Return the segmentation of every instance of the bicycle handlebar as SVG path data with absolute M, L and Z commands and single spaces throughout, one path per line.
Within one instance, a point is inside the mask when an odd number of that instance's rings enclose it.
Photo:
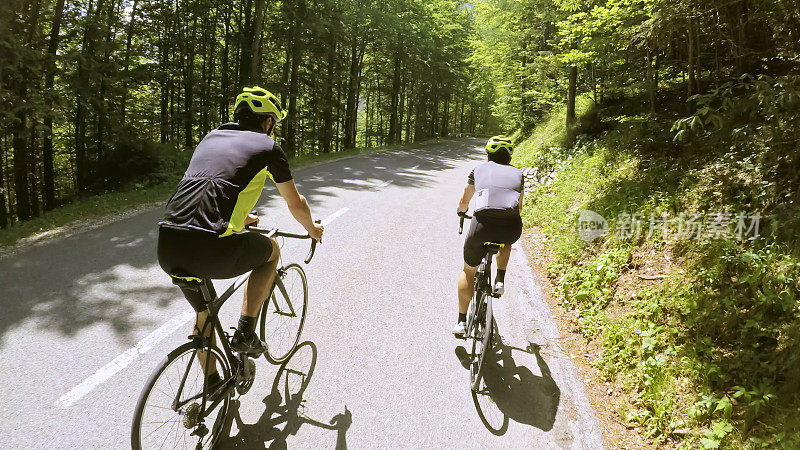
M 307 234 L 303 235 L 299 234 L 283 232 L 275 228 L 263 228 L 256 226 L 247 226 L 246 229 L 252 232 L 256 232 L 267 235 L 269 237 L 283 237 L 295 239 L 311 239 L 311 243 L 309 253 L 303 263 L 308 264 L 313 259 L 318 241 Z
M 457 213 L 460 218 L 459 230 L 459 234 L 463 234 L 463 228 L 464 220 L 467 219 L 472 219 L 472 217 L 466 214 L 468 213 L 457 210 Z

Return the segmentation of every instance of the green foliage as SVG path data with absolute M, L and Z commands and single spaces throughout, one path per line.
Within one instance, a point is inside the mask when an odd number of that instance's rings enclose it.
M 469 60 L 475 26 L 469 5 L 453 0 L 397 0 L 383 1 L 323 0 L 312 3 L 257 0 L 199 1 L 131 0 L 66 2 L 66 9 L 59 11 L 60 0 L 29 2 L 14 0 L 0 2 L 0 163 L 0 229 L 86 195 L 122 188 L 129 183 L 157 183 L 177 169 L 170 164 L 175 154 L 189 153 L 206 133 L 232 118 L 232 101 L 243 86 L 261 85 L 278 95 L 291 114 L 276 128 L 276 136 L 290 158 L 468 134 L 485 134 L 498 131 L 492 108 L 495 82 L 484 72 L 479 75 Z M 51 141 L 53 159 L 48 160 Z
M 800 336 L 800 246 L 790 230 L 796 229 L 798 210 L 791 193 L 797 192 L 798 176 L 787 167 L 798 167 L 796 118 L 795 97 L 789 94 L 794 77 L 761 78 L 760 87 L 747 77 L 727 93 L 697 97 L 696 132 L 691 132 L 691 118 L 679 121 L 692 138 L 691 148 L 674 144 L 670 115 L 657 119 L 636 112 L 636 98 L 599 107 L 600 121 L 609 128 L 600 134 L 578 136 L 575 146 L 556 152 L 530 152 L 524 143 L 519 158 L 538 164 L 562 165 L 553 183 L 535 190 L 525 204 L 526 223 L 541 226 L 557 259 L 548 267 L 568 308 L 576 309 L 580 331 L 587 337 L 602 340 L 602 351 L 595 363 L 607 380 L 617 380 L 635 396 L 637 408 L 627 412 L 626 418 L 642 427 L 656 443 L 675 439 L 685 448 L 789 448 L 800 439 L 797 410 L 800 405 L 800 360 L 795 349 Z M 613 230 L 617 213 L 632 212 L 677 215 L 682 212 L 724 210 L 763 213 L 759 240 L 713 239 L 694 240 L 666 239 L 658 233 L 635 240 L 622 240 L 612 233 L 589 245 L 578 239 L 574 221 L 581 209 L 595 210 L 608 219 Z M 668 258 L 672 263 L 664 282 L 621 297 L 618 279 L 639 266 L 639 260 Z M 538 142 L 547 142 L 560 132 L 558 128 L 543 132 L 552 122 L 544 122 L 533 132 Z M 730 95 L 734 110 L 724 109 L 719 95 Z M 688 427 L 690 432 L 683 441 L 672 431 Z M 611 313 L 611 305 L 619 305 L 625 314 Z M 717 113 L 723 120 L 707 119 Z
M 719 448 L 721 443 L 728 434 L 732 432 L 734 428 L 728 421 L 723 419 L 714 423 L 709 431 L 703 437 L 700 442 L 704 449 L 715 449 Z
M 800 76 L 791 76 L 776 78 L 766 75 L 753 76 L 745 73 L 736 81 L 726 82 L 706 93 L 693 95 L 687 101 L 695 104 L 696 110 L 692 115 L 676 120 L 673 125 L 671 131 L 675 132 L 674 141 L 687 142 L 692 138 L 707 137 L 714 132 L 725 131 L 731 132 L 734 137 L 743 138 L 760 131 L 764 127 L 769 128 L 769 135 L 765 136 L 767 145 L 778 144 L 785 139 L 793 137 L 797 139 L 797 127 L 800 121 Z

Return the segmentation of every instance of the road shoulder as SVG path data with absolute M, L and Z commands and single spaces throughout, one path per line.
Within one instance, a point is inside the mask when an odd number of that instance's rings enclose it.
M 559 297 L 555 290 L 555 284 L 547 275 L 547 264 L 553 260 L 553 255 L 546 243 L 546 238 L 538 226 L 523 230 L 522 242 L 528 257 L 528 264 L 538 280 L 551 313 L 557 325 L 560 336 L 559 344 L 568 355 L 577 369 L 578 375 L 583 381 L 588 400 L 600 425 L 604 442 L 608 448 L 630 449 L 655 448 L 636 429 L 626 423 L 620 415 L 621 411 L 635 409 L 631 396 L 617 383 L 604 381 L 601 372 L 591 364 L 601 352 L 601 342 L 588 340 L 580 334 L 575 311 L 568 311 L 561 306 Z

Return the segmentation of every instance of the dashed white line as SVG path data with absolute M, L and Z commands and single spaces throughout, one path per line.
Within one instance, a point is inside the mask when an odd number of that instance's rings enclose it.
M 391 184 L 393 180 L 387 180 L 379 185 L 375 186 L 379 189 L 386 187 Z
M 191 311 L 186 311 L 174 317 L 141 340 L 133 347 L 118 356 L 68 392 L 59 398 L 56 404 L 64 408 L 70 407 L 95 388 L 109 379 L 114 375 L 128 366 L 140 356 L 144 354 L 159 342 L 182 326 L 194 317 L 195 313 Z
M 107 381 L 116 374 L 127 367 L 142 355 L 146 353 L 162 340 L 173 333 L 195 317 L 195 313 L 191 311 L 185 311 L 171 319 L 149 334 L 134 346 L 124 352 L 102 367 L 68 392 L 60 397 L 56 403 L 60 407 L 66 408 L 73 405 L 101 384 Z M 345 207 L 324 218 L 321 223 L 326 226 L 350 209 Z
M 342 215 L 350 209 L 346 207 L 339 210 L 328 216 L 321 221 L 322 226 L 326 226 Z

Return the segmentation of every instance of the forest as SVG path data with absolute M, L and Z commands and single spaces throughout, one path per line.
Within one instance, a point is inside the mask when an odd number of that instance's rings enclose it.
M 473 24 L 468 6 L 451 1 L 377 1 L 155 0 L 10 0 L 0 4 L 0 113 L 3 125 L 0 131 L 0 227 L 4 228 L 39 215 L 76 198 L 119 188 L 144 175 L 150 182 L 164 178 L 163 169 L 184 160 L 204 134 L 231 119 L 233 100 L 243 86 L 260 85 L 277 93 L 290 115 L 277 132 L 289 157 L 423 140 L 431 137 L 483 132 L 492 126 L 490 85 L 472 79 L 469 60 Z

